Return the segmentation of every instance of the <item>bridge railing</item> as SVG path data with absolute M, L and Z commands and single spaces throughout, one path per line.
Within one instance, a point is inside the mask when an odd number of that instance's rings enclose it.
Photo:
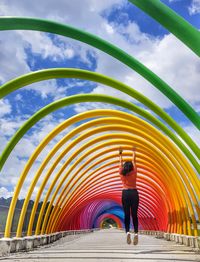
M 99 228 L 98 228 L 93 229 L 73 230 L 58 232 L 50 234 L 34 236 L 27 236 L 19 238 L 16 237 L 12 238 L 1 238 L 0 241 L 0 256 L 7 255 L 5 254 L 12 253 L 22 251 L 29 251 L 40 246 L 47 245 L 52 243 L 64 237 L 82 234 L 87 234 L 99 230 Z
M 0 239 L 0 256 L 5 255 L 9 253 L 17 252 L 25 250 L 28 251 L 32 250 L 37 247 L 50 244 L 62 238 L 67 237 L 71 237 L 75 235 L 91 233 L 95 231 L 100 230 L 98 227 L 94 229 L 74 230 L 58 232 L 50 234 L 34 236 L 27 236 L 20 238 L 4 238 Z M 141 230 L 140 229 L 139 234 L 149 235 L 153 236 L 157 238 L 162 238 L 168 241 L 173 241 L 179 244 L 183 244 L 184 245 L 189 246 L 195 249 L 200 250 L 200 237 L 196 237 L 192 236 L 178 234 L 172 233 L 167 233 L 160 231 L 155 231 Z
M 157 238 L 163 238 L 168 241 L 173 241 L 177 243 L 192 247 L 200 250 L 200 237 L 194 236 L 190 236 L 181 234 L 171 233 L 167 233 L 160 231 L 156 231 L 140 230 L 140 234 L 151 235 L 153 235 Z

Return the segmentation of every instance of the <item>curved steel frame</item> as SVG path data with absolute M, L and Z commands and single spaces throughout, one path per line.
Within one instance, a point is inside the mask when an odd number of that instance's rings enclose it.
M 199 200 L 200 196 L 200 186 L 198 174 L 193 170 L 193 166 L 199 174 L 200 169 L 199 164 L 189 150 L 175 134 L 158 119 L 143 109 L 129 102 L 109 96 L 88 94 L 68 97 L 52 103 L 38 111 L 21 127 L 13 137 L 1 156 L 0 161 L 1 170 L 11 151 L 23 135 L 38 121 L 46 115 L 62 107 L 76 103 L 93 101 L 113 104 L 129 110 L 146 119 L 149 123 L 131 114 L 114 110 L 95 110 L 77 115 L 66 120 L 53 130 L 39 145 L 28 161 L 18 181 L 9 210 L 6 226 L 5 237 L 9 237 L 17 199 L 24 182 L 32 165 L 44 148 L 55 136 L 68 127 L 83 120 L 88 121 L 78 126 L 61 139 L 48 154 L 37 171 L 28 191 L 19 220 L 17 231 L 17 236 L 21 236 L 24 219 L 29 201 L 39 178 L 48 164 L 61 146 L 65 147 L 47 171 L 35 200 L 29 223 L 28 235 L 32 234 L 36 211 L 44 189 L 51 176 L 53 180 L 45 196 L 36 227 L 36 234 L 53 232 L 57 230 L 77 228 L 84 226 L 91 227 L 96 221 L 101 227 L 104 217 L 113 217 L 120 227 L 124 224 L 117 215 L 115 210 L 110 214 L 100 215 L 106 204 L 100 204 L 99 199 L 105 199 L 115 201 L 119 206 L 121 184 L 117 172 L 116 145 L 123 145 L 125 159 L 129 159 L 132 144 L 138 146 L 137 154 L 138 176 L 137 186 L 140 193 L 140 203 L 139 216 L 142 227 L 147 229 L 198 235 L 196 220 L 200 218 Z M 114 57 L 134 70 L 146 79 L 165 95 L 200 129 L 200 118 L 190 105 L 185 101 L 167 84 L 137 60 L 118 48 L 98 37 L 75 28 L 50 21 L 31 18 L 16 18 L 0 17 L 0 30 L 34 30 L 54 33 L 73 38 L 97 48 Z M 176 122 L 154 103 L 134 89 L 108 77 L 96 73 L 78 69 L 49 69 L 28 74 L 8 82 L 0 87 L 0 99 L 17 89 L 34 82 L 52 78 L 67 77 L 74 77 L 102 83 L 119 90 L 138 100 L 164 120 L 182 138 L 198 157 L 200 156 L 200 149 Z M 129 0 L 133 3 L 152 16 L 173 33 L 199 56 L 200 33 L 188 23 L 159 1 Z M 55 168 L 66 155 L 78 145 L 78 149 L 69 156 L 57 173 L 53 176 Z M 192 219 L 194 230 L 191 230 L 190 218 Z M 176 21 L 175 25 L 171 26 L 171 21 Z M 70 142 L 69 142 L 76 134 L 80 134 Z M 89 215 L 89 211 L 93 214 L 93 218 Z M 50 201 L 45 214 L 48 200 Z M 161 204 L 163 209 L 158 208 Z

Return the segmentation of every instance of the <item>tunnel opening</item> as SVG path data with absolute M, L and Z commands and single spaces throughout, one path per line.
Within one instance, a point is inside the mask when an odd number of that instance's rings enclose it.
M 115 220 L 111 218 L 105 218 L 102 223 L 102 228 L 105 229 L 114 228 L 118 228 L 118 226 Z

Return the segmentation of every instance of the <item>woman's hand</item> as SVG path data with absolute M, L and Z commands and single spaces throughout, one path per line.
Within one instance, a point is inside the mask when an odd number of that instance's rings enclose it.
M 119 148 L 119 155 L 120 167 L 123 167 L 123 163 L 122 154 L 123 151 L 121 145 Z
M 120 148 L 119 146 L 119 154 L 121 155 L 123 151 L 121 146 Z

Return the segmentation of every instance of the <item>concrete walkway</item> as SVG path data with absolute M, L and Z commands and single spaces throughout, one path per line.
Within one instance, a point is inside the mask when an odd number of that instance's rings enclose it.
M 87 261 L 91 262 L 96 261 L 131 261 L 138 262 L 136 261 L 148 262 L 152 261 L 154 262 L 159 261 L 167 262 L 178 261 L 182 262 L 195 261 L 200 261 L 200 253 L 196 252 L 191 248 L 161 239 L 156 239 L 155 237 L 142 235 L 139 236 L 139 244 L 136 246 L 126 244 L 126 236 L 124 232 L 114 229 L 110 229 L 108 230 L 102 230 L 87 234 L 68 236 L 48 246 L 44 246 L 36 249 L 34 251 L 12 254 L 6 257 L 1 257 L 0 261 L 14 262 L 25 261 L 29 262 L 30 261 L 40 262 L 45 261 L 51 262 L 62 261 L 71 262 L 76 261 Z

